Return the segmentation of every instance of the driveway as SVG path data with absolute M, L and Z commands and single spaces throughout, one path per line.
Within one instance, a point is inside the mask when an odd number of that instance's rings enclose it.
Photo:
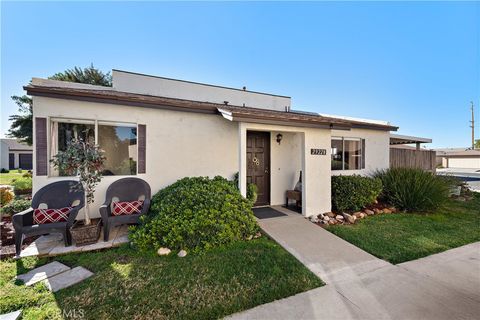
M 288 216 L 259 220 L 260 226 L 274 239 L 326 282 L 326 286 L 254 308 L 231 316 L 232 319 L 436 319 L 477 319 L 480 314 L 480 243 L 475 243 L 421 259 L 396 265 L 391 264 L 373 256 L 308 221 L 300 215 L 281 208 L 275 209 L 285 212 Z

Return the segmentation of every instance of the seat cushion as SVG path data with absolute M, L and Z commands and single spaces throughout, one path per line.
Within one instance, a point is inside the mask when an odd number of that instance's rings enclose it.
M 46 224 L 50 223 L 63 222 L 67 221 L 69 214 L 73 207 L 65 207 L 58 209 L 34 209 L 33 220 L 35 224 Z
M 141 213 L 141 211 L 143 207 L 143 201 L 139 200 L 135 201 L 127 202 L 113 202 L 112 205 L 112 215 L 118 216 L 123 215 L 128 215 L 137 214 Z

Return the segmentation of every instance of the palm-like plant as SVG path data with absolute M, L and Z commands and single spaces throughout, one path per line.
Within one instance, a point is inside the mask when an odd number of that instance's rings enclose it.
M 8 134 L 10 136 L 16 138 L 23 142 L 27 143 L 28 145 L 32 145 L 33 141 L 32 136 L 32 108 L 33 104 L 31 98 L 25 95 L 21 96 L 11 96 L 12 100 L 17 104 L 20 114 L 12 115 L 8 118 L 12 122 Z
M 56 80 L 88 84 L 106 86 L 112 86 L 112 77 L 110 72 L 105 73 L 95 68 L 92 63 L 89 67 L 83 68 L 75 67 L 72 69 L 68 69 L 63 72 L 57 73 L 50 77 L 48 79 Z

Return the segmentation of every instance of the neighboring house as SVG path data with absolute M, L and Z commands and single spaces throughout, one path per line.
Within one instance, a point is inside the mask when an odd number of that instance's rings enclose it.
M 445 149 L 436 149 L 437 164 L 442 166 L 443 168 L 466 169 L 480 169 L 480 149 L 454 148 L 447 148 Z
M 103 202 L 106 189 L 114 180 L 127 176 L 136 176 L 146 180 L 155 192 L 186 176 L 221 176 L 231 179 L 238 171 L 240 192 L 245 196 L 248 183 L 255 183 L 259 190 L 257 205 L 284 205 L 286 190 L 293 189 L 302 170 L 302 211 L 305 216 L 331 211 L 331 174 L 367 174 L 375 170 L 389 167 L 390 132 L 398 128 L 385 122 L 322 115 L 292 110 L 290 97 L 191 82 L 113 70 L 113 87 L 103 87 L 34 78 L 25 89 L 33 98 L 34 136 L 34 191 L 50 183 L 67 177 L 59 177 L 48 162 L 56 152 L 65 148 L 67 140 L 76 137 L 97 142 L 106 152 L 105 176 L 96 191 L 94 210 Z
M 12 170 L 13 169 L 20 169 L 31 170 L 33 161 L 32 160 L 33 148 L 27 144 L 20 142 L 17 139 L 4 138 L 0 139 L 1 145 L 1 161 L 0 168 Z

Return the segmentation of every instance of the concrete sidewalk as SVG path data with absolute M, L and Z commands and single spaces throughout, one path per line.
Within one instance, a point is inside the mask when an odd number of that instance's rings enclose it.
M 425 258 L 397 265 L 392 265 L 369 254 L 308 221 L 296 213 L 288 212 L 288 216 L 276 218 L 259 220 L 261 227 L 272 237 L 326 282 L 326 286 L 254 308 L 231 316 L 230 319 L 436 319 L 478 319 L 480 311 L 480 243 L 476 243 Z M 275 209 L 287 212 L 282 207 Z

